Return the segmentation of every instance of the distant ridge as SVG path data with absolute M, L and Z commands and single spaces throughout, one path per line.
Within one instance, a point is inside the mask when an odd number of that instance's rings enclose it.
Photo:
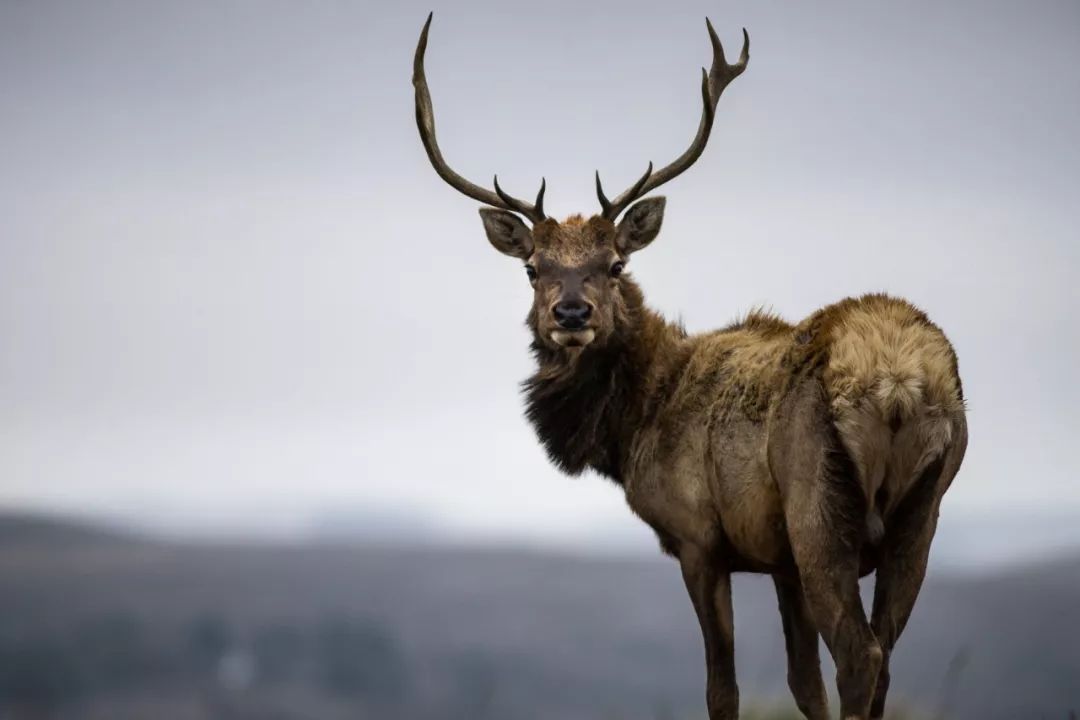
M 675 563 L 659 558 L 602 558 L 496 545 L 456 547 L 353 543 L 186 542 L 140 532 L 138 524 L 111 526 L 107 518 L 90 519 L 16 512 L 0 510 L 0 669 L 4 668 L 2 640 L 31 630 L 48 639 L 51 629 L 73 627 L 82 620 L 128 615 L 151 633 L 168 633 L 210 615 L 248 637 L 283 623 L 306 632 L 329 618 L 374 628 L 404 648 L 408 675 L 436 680 L 420 685 L 385 717 L 432 719 L 418 710 L 454 700 L 465 679 L 498 690 L 489 718 L 582 720 L 602 717 L 653 720 L 655 707 L 697 708 L 702 691 L 700 636 Z M 939 704 L 944 676 L 957 675 L 957 689 L 949 720 L 1018 720 L 1065 717 L 1080 702 L 1080 555 L 1074 550 L 1000 568 L 931 574 L 894 658 L 894 694 L 928 710 Z M 788 701 L 784 644 L 772 584 L 767 578 L 742 574 L 733 583 L 737 623 L 736 654 L 744 697 Z M 479 717 L 471 704 L 453 717 Z
M 135 533 L 120 529 L 106 521 L 94 521 L 57 514 L 36 513 L 0 509 L 0 546 L 45 546 L 57 548 L 90 544 L 115 544 L 135 542 L 140 539 Z

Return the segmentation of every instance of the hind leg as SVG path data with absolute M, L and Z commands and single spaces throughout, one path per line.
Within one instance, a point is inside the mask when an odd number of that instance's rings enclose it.
M 824 520 L 829 516 L 827 508 L 832 499 L 807 493 L 792 508 L 789 533 L 809 613 L 833 657 L 837 671 L 837 685 L 843 720 L 864 720 L 869 717 L 869 711 L 883 657 L 882 649 L 868 622 L 859 592 L 859 555 L 842 541 L 843 533 L 836 533 L 834 524 Z
M 840 445 L 819 380 L 811 376 L 792 389 L 781 404 L 774 419 L 769 448 L 769 463 L 781 491 L 790 544 L 804 592 L 807 610 L 835 661 L 842 716 L 845 720 L 867 720 L 882 660 L 882 650 L 866 618 L 858 587 L 860 554 L 866 514 L 866 502 L 849 458 Z
M 909 618 L 924 579 L 931 542 L 935 532 L 941 498 L 959 468 L 966 447 L 966 430 L 962 426 L 959 440 L 944 455 L 925 469 L 889 520 L 883 540 L 876 577 L 872 616 L 872 628 L 883 649 L 884 658 L 871 708 L 871 718 L 878 719 L 884 717 L 885 702 L 889 684 L 889 657 Z
M 773 575 L 784 632 L 787 655 L 789 687 L 798 708 L 808 720 L 828 720 L 829 715 L 827 695 L 821 673 L 819 651 L 819 636 L 807 609 L 800 584 L 796 578 L 792 579 Z

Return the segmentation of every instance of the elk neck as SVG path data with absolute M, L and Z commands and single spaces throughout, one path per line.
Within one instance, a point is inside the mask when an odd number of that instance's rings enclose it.
M 522 384 L 526 398 L 526 414 L 553 463 L 565 472 L 576 475 L 589 467 L 621 484 L 622 472 L 636 430 L 647 422 L 663 392 L 686 361 L 686 332 L 680 325 L 669 323 L 645 305 L 641 289 L 630 279 L 625 277 L 623 291 L 624 307 L 618 314 L 614 334 L 600 347 L 588 347 L 577 353 L 552 349 L 535 338 L 531 348 L 538 365 L 536 373 Z

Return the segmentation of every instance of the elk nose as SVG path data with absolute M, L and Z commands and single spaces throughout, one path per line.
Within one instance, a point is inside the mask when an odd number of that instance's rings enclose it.
M 591 306 L 582 300 L 569 300 L 558 302 L 552 310 L 556 320 L 561 327 L 565 329 L 572 330 L 580 329 L 584 327 L 591 314 Z

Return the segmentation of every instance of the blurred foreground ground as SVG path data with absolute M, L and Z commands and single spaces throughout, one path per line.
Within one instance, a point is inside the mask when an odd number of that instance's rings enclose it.
M 360 547 L 341 544 L 271 545 L 165 543 L 68 522 L 9 515 L 0 517 L 0 720 L 215 720 L 228 718 L 349 720 L 675 720 L 703 718 L 703 666 L 700 638 L 675 565 L 669 561 L 594 559 L 511 550 Z M 930 579 L 894 659 L 892 697 L 914 717 L 1001 720 L 1067 717 L 1068 709 L 1080 708 L 1080 560 L 1080 556 L 979 576 L 937 576 Z M 769 580 L 741 575 L 735 582 L 737 655 L 744 707 L 789 709 L 780 625 Z

